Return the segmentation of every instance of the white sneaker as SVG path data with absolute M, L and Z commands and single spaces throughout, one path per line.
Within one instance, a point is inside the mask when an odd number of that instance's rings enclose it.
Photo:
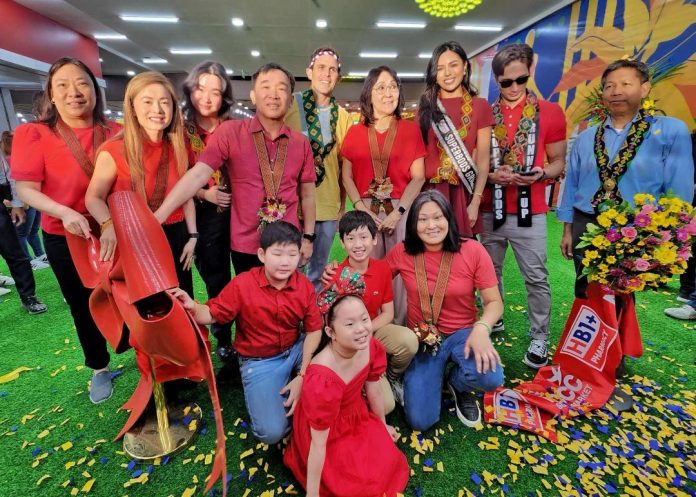
M 13 278 L 6 276 L 0 274 L 0 286 L 11 286 L 15 285 L 15 282 Z
M 396 403 L 403 407 L 404 405 L 404 399 L 403 380 L 402 378 L 395 380 L 388 380 Z
M 676 299 L 678 302 L 683 303 L 688 303 L 690 300 L 687 298 L 681 296 L 677 296 Z
M 668 308 L 664 310 L 665 314 L 670 317 L 681 320 L 692 320 L 696 319 L 696 310 L 688 304 L 678 308 Z
M 44 262 L 41 258 L 38 258 L 31 260 L 31 265 L 32 269 L 36 271 L 37 270 L 45 269 L 50 267 L 50 264 L 48 262 Z
M 3 296 L 7 294 L 11 293 L 11 290 L 7 288 L 1 287 L 0 285 L 0 296 Z

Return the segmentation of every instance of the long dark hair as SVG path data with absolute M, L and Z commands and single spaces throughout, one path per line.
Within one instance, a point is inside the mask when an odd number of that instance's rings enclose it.
M 443 251 L 455 253 L 459 252 L 462 241 L 459 234 L 459 230 L 450 204 L 441 192 L 434 190 L 428 190 L 419 194 L 411 205 L 406 222 L 406 232 L 404 240 L 404 247 L 407 254 L 412 255 L 417 255 L 426 251 L 425 245 L 418 235 L 417 228 L 419 214 L 421 209 L 425 203 L 430 202 L 436 203 L 444 215 L 448 222 L 448 233 L 443 242 Z
M 443 118 L 443 114 L 438 107 L 437 102 L 439 94 L 440 88 L 437 82 L 437 69 L 438 61 L 441 55 L 448 51 L 452 51 L 460 57 L 466 67 L 466 71 L 462 83 L 462 88 L 466 90 L 471 96 L 477 96 L 477 89 L 470 82 L 470 78 L 471 74 L 469 60 L 463 47 L 457 41 L 449 41 L 439 45 L 435 48 L 429 61 L 426 72 L 426 88 L 420 99 L 418 111 L 419 126 L 424 140 L 427 145 L 428 135 L 433 121 L 439 121 Z
M 326 327 L 331 327 L 335 319 L 335 313 L 338 306 L 349 299 L 357 299 L 364 303 L 361 297 L 357 295 L 345 295 L 338 298 L 334 301 L 329 309 L 327 314 L 323 316 L 324 327 L 322 328 L 320 341 L 316 349 L 312 355 L 313 358 L 326 347 L 332 340 L 326 331 Z
M 399 89 L 399 96 L 397 106 L 395 110 L 394 115 L 397 119 L 401 119 L 401 112 L 404 105 L 405 99 L 402 89 L 400 80 L 396 72 L 388 66 L 382 65 L 370 70 L 364 82 L 360 97 L 360 110 L 363 121 L 366 126 L 371 125 L 374 121 L 374 114 L 372 102 L 372 91 L 378 79 L 383 72 L 389 73 L 396 83 Z
M 184 96 L 182 108 L 184 119 L 188 122 L 195 122 L 196 115 L 196 111 L 191 99 L 191 94 L 197 89 L 200 76 L 204 74 L 208 74 L 216 76 L 220 79 L 222 86 L 222 100 L 220 109 L 218 111 L 218 116 L 221 120 L 225 120 L 229 119 L 229 112 L 234 102 L 232 90 L 232 85 L 224 67 L 220 63 L 213 61 L 204 61 L 193 68 L 183 83 L 183 92 Z
M 39 122 L 46 124 L 50 127 L 55 127 L 59 116 L 55 106 L 52 102 L 53 97 L 52 92 L 52 81 L 57 71 L 66 65 L 70 64 L 77 67 L 87 74 L 92 83 L 95 94 L 95 106 L 93 110 L 93 123 L 105 126 L 107 122 L 104 112 L 105 108 L 103 96 L 93 72 L 81 60 L 70 57 L 62 57 L 52 64 L 49 70 L 46 84 L 46 88 L 42 96 L 42 102 L 35 105 L 36 110 L 40 111 L 40 115 L 37 118 Z

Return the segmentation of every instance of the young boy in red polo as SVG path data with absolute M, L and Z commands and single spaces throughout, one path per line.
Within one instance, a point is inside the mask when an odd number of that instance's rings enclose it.
M 293 413 L 302 388 L 303 377 L 321 337 L 322 319 L 316 303 L 315 291 L 309 280 L 297 270 L 301 255 L 302 235 L 291 223 L 277 221 L 266 226 L 261 235 L 257 256 L 264 265 L 240 274 L 230 281 L 217 297 L 210 299 L 205 305 L 196 302 L 179 288 L 172 292 L 193 315 L 197 323 L 204 324 L 236 322 L 234 346 L 239 355 L 240 372 L 244 389 L 246 407 L 249 413 L 254 435 L 265 444 L 278 443 L 290 430 L 289 418 Z M 308 333 L 301 335 L 300 324 Z
M 325 276 L 331 279 L 338 278 L 344 267 L 349 267 L 362 275 L 366 285 L 363 300 L 371 319 L 375 337 L 384 347 L 389 358 L 387 373 L 381 379 L 384 395 L 386 413 L 392 412 L 396 401 L 403 405 L 402 376 L 418 349 L 419 343 L 415 333 L 408 328 L 393 324 L 394 310 L 391 270 L 385 260 L 374 259 L 370 256 L 377 242 L 376 235 L 377 227 L 373 219 L 367 212 L 355 210 L 344 214 L 339 223 L 339 234 L 342 245 L 347 253 L 347 257 L 340 265 L 334 262 L 326 269 Z

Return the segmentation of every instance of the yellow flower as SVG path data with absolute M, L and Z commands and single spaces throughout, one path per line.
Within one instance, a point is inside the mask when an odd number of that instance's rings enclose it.
M 585 252 L 585 257 L 590 260 L 596 259 L 599 258 L 599 252 L 597 251 L 591 251 L 589 250 Z
M 606 258 L 606 263 L 609 264 L 615 264 L 617 261 L 616 257 L 612 255 L 611 255 Z
M 617 210 L 613 208 L 611 208 L 604 212 L 609 219 L 613 219 L 619 214 Z
M 654 101 L 650 99 L 646 98 L 642 100 L 642 108 L 647 111 L 652 110 L 654 107 Z
M 604 214 L 606 213 L 603 213 L 598 216 L 597 221 L 599 225 L 605 228 L 606 228 L 610 227 L 612 223 L 610 218 L 609 218 Z
M 621 214 L 619 214 L 616 218 L 615 220 L 618 225 L 622 225 L 622 226 L 626 224 L 628 220 L 627 219 L 625 215 Z
M 586 258 L 583 258 L 582 261 L 583 266 L 588 267 L 590 264 L 590 260 Z
M 651 203 L 655 201 L 655 199 L 652 195 L 643 193 L 639 193 L 634 196 L 634 203 L 639 206 L 645 205 L 645 204 L 649 202 Z
M 677 254 L 675 250 L 667 245 L 662 245 L 655 250 L 653 255 L 657 261 L 661 264 L 671 264 L 675 262 L 677 258 Z
M 594 237 L 591 242 L 594 246 L 601 249 L 610 246 L 610 243 L 606 237 L 602 235 L 597 235 L 599 236 Z

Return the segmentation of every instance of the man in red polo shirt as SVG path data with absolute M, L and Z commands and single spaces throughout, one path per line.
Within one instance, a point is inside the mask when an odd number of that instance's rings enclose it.
M 564 171 L 566 148 L 566 122 L 562 109 L 556 104 L 542 100 L 526 88 L 535 52 L 527 44 L 512 44 L 504 47 L 496 54 L 492 62 L 493 73 L 500 89 L 500 95 L 493 105 L 493 111 L 496 122 L 491 143 L 491 170 L 482 205 L 484 229 L 480 239 L 493 260 L 502 296 L 502 273 L 507 245 L 511 246 L 527 288 L 530 344 L 523 360 L 528 366 L 537 369 L 547 364 L 551 296 L 548 282 L 546 213 L 549 209 L 545 196 L 546 179 L 557 178 Z M 505 329 L 501 319 L 496 325 L 497 330 Z
M 269 63 L 258 69 L 252 77 L 251 99 L 256 107 L 256 116 L 250 119 L 227 121 L 221 124 L 199 157 L 198 161 L 181 179 L 167 196 L 155 215 L 161 221 L 198 191 L 223 164 L 227 166 L 231 197 L 230 242 L 232 261 L 236 275 L 260 265 L 257 255 L 261 228 L 281 218 L 299 228 L 304 230 L 301 250 L 302 260 L 306 262 L 311 256 L 315 221 L 315 172 L 312 150 L 307 138 L 283 124 L 289 107 L 296 79 L 279 64 Z M 302 226 L 298 214 L 301 210 Z

